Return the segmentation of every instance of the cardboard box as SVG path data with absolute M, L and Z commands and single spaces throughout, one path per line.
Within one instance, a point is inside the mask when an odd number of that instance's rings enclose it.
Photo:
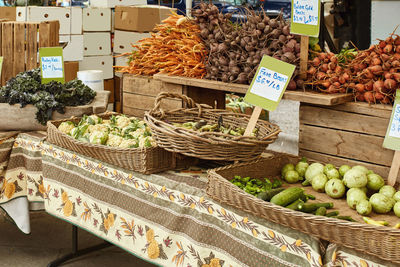
M 124 6 L 141 5 L 145 5 L 147 4 L 147 0 L 91 0 L 90 2 L 90 6 L 93 7 L 116 8 L 114 7 L 116 6 Z
M 77 78 L 77 73 L 79 70 L 79 62 L 77 61 L 64 61 L 64 65 L 65 81 L 67 82 Z
M 117 6 L 115 9 L 115 29 L 118 30 L 134 31 L 143 32 L 148 32 L 152 31 L 156 24 L 160 23 L 171 14 L 171 10 L 175 10 L 167 7 L 151 5 L 145 6 L 131 6 L 127 7 L 121 6 Z
M 115 32 L 114 39 L 114 52 L 117 53 L 122 53 L 131 52 L 132 50 L 136 50 L 132 47 L 132 44 L 137 44 L 138 41 L 145 38 L 151 37 L 151 33 L 145 33 L 133 32 L 116 30 Z
M 118 56 L 121 54 L 114 54 L 114 66 L 128 66 L 128 56 Z
M 4 7 L 0 7 L 0 19 L 4 19 L 12 21 L 15 21 L 16 19 L 16 7 L 8 7 L 2 6 Z
M 110 91 L 109 99 L 109 103 L 114 103 L 115 99 L 115 94 L 114 79 L 107 79 L 105 80 L 104 81 L 104 90 L 109 91 Z
M 105 31 L 110 32 L 111 30 L 111 13 L 112 13 L 110 8 L 84 8 L 83 11 L 83 31 L 86 32 L 98 32 Z
M 67 42 L 67 45 L 63 50 L 64 61 L 78 61 L 83 60 L 83 35 L 60 35 L 59 38 L 60 43 Z
M 16 7 L 17 13 L 16 20 L 19 21 L 38 22 L 45 21 L 58 20 L 60 23 L 60 29 L 59 33 L 64 35 L 69 34 L 78 35 L 82 34 L 82 8 L 78 7 L 64 7 L 47 7 L 29 6 L 26 13 L 26 7 Z
M 111 36 L 109 32 L 106 32 L 86 33 L 86 31 L 83 35 L 84 50 L 83 52 L 84 56 L 90 56 L 107 55 L 111 55 Z
M 82 61 L 79 62 L 79 69 L 82 70 L 102 70 L 103 72 L 103 79 L 109 79 L 113 78 L 113 59 L 112 55 L 108 55 L 106 56 L 85 56 Z

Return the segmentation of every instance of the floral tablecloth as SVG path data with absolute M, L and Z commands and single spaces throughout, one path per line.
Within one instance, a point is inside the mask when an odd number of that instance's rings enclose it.
M 1 164 L 8 167 L 3 173 L 1 184 L 0 205 L 18 199 L 24 198 L 30 201 L 44 201 L 47 212 L 82 228 L 114 244 L 139 257 L 161 266 L 195 266 L 206 267 L 229 266 L 341 266 L 362 267 L 395 266 L 389 263 L 331 244 L 327 248 L 318 240 L 302 233 L 247 214 L 231 207 L 220 204 L 208 198 L 205 192 L 207 180 L 204 170 L 194 168 L 184 171 L 173 171 L 150 175 L 144 175 L 118 168 L 49 144 L 43 141 L 44 135 L 39 132 L 19 135 L 0 144 L 0 152 L 10 150 L 8 163 Z M 1 161 L 6 162 L 6 155 L 0 154 Z

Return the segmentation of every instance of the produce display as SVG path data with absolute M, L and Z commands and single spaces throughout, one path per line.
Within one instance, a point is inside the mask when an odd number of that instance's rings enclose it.
M 40 68 L 20 73 L 6 83 L 6 85 L 0 88 L 0 103 L 20 104 L 22 108 L 28 104 L 32 104 L 37 108 L 36 119 L 39 123 L 45 125 L 47 121 L 52 118 L 52 112 L 56 111 L 62 114 L 66 111 L 63 109 L 67 106 L 78 106 L 90 103 L 96 97 L 96 92 L 91 89 L 82 83 L 82 81 L 76 79 L 64 84 L 56 81 L 52 81 L 46 84 L 41 84 L 41 79 Z
M 154 30 L 156 31 L 151 37 L 140 40 L 138 45 L 132 45 L 138 50 L 121 56 L 129 55 L 129 66 L 125 67 L 116 67 L 122 72 L 141 75 L 152 75 L 158 73 L 166 73 L 173 75 L 197 78 L 201 78 L 205 76 L 205 65 L 206 49 L 199 36 L 200 28 L 186 17 L 174 14 L 163 20 L 163 23 L 156 26 Z
M 281 173 L 284 180 L 289 183 L 293 183 L 302 182 L 302 186 L 312 186 L 313 190 L 321 193 L 324 192 L 330 197 L 336 199 L 344 198 L 348 206 L 362 216 L 372 215 L 372 211 L 376 214 L 385 214 L 394 211 L 395 216 L 400 217 L 400 191 L 389 185 L 385 185 L 385 181 L 381 176 L 366 168 L 358 165 L 351 167 L 347 165 L 342 165 L 338 170 L 334 165 L 317 163 L 308 164 L 305 157 L 295 165 L 290 163 L 283 166 Z M 296 194 L 291 195 L 290 201 L 297 201 L 298 204 L 289 206 L 302 211 L 307 211 L 302 206 L 301 197 L 295 198 L 303 188 L 295 187 L 289 189 L 296 188 Z M 377 225 L 389 225 L 384 221 L 376 221 L 367 217 L 362 217 L 365 222 Z M 329 207 L 324 204 L 325 209 Z M 279 202 L 275 204 L 283 204 Z
M 240 23 L 231 23 L 231 13 L 222 14 L 216 6 L 210 3 L 203 2 L 193 12 L 194 20 L 199 26 L 201 30 L 200 34 L 209 52 L 206 66 L 207 74 L 204 78 L 225 82 L 245 84 L 250 84 L 254 76 L 258 66 L 263 56 L 268 55 L 289 63 L 296 64 L 299 62 L 299 54 L 300 50 L 299 37 L 290 34 L 290 27 L 288 22 L 282 19 L 282 16 L 271 19 L 264 13 L 256 13 L 253 11 L 247 10 L 245 15 L 247 20 Z M 288 88 L 295 89 L 296 84 L 293 80 Z M 296 72 L 292 77 L 296 77 Z
M 89 115 L 91 116 L 84 115 L 78 124 L 70 121 L 63 122 L 58 126 L 58 130 L 78 140 L 94 144 L 112 146 L 110 147 L 129 148 L 147 148 L 157 146 L 152 136 L 150 129 L 145 122 L 133 117 L 128 117 L 124 115 L 111 116 L 109 120 L 105 120 L 95 115 Z
M 199 120 L 201 121 L 193 122 L 177 123 L 173 123 L 174 126 L 201 132 L 217 132 L 230 135 L 237 136 L 243 136 L 244 132 L 245 132 L 245 128 L 232 128 L 231 126 L 227 127 L 222 124 L 220 119 L 219 123 L 210 124 L 204 120 Z M 252 136 L 257 136 L 258 130 L 256 127 L 253 131 Z
M 307 83 L 322 91 L 328 93 L 347 92 L 353 92 L 356 100 L 371 103 L 379 103 L 386 104 L 393 103 L 396 89 L 400 86 L 400 36 L 393 33 L 385 40 L 380 40 L 377 45 L 372 45 L 369 49 L 361 51 L 346 50 L 337 56 L 331 53 L 320 53 L 315 55 L 308 69 L 308 78 Z

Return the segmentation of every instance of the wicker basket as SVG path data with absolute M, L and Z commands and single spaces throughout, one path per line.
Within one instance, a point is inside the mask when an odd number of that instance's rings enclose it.
M 269 177 L 276 177 L 280 175 L 280 171 L 283 166 L 288 163 L 297 163 L 300 158 L 282 154 L 278 154 L 273 157 L 259 160 L 251 163 L 239 163 L 211 170 L 208 173 L 208 180 L 207 195 L 218 201 L 240 209 L 278 224 L 287 226 L 294 229 L 334 243 L 338 244 L 393 262 L 400 263 L 400 230 L 395 229 L 388 227 L 376 226 L 345 221 L 327 217 L 314 215 L 291 210 L 259 199 L 245 192 L 228 181 L 236 175 L 248 176 L 256 178 Z
M 250 115 L 235 113 L 225 110 L 214 109 L 207 105 L 201 104 L 197 104 L 189 97 L 182 95 L 162 92 L 158 95 L 155 102 L 155 107 L 150 111 L 145 113 L 145 120 L 151 129 L 154 137 L 157 141 L 158 145 L 169 151 L 203 159 L 214 160 L 237 161 L 246 161 L 253 160 L 258 157 L 266 148 L 271 143 L 275 141 L 280 131 L 279 127 L 269 122 L 259 120 L 256 126 L 258 129 L 258 137 L 248 136 L 235 136 L 217 132 L 199 132 L 172 125 L 172 123 L 181 123 L 205 120 L 209 123 L 216 124 L 222 116 L 224 126 L 228 125 L 234 128 L 246 128 L 250 118 Z M 161 100 L 165 98 L 175 98 L 182 99 L 186 107 L 173 110 L 165 111 L 160 108 Z
M 57 129 L 62 122 L 67 121 L 79 122 L 81 118 L 73 118 L 55 121 L 49 121 L 47 124 L 47 142 L 73 151 L 111 164 L 123 168 L 132 170 L 146 174 L 149 174 L 174 169 L 176 166 L 176 156 L 172 153 L 165 150 L 159 147 L 145 148 L 119 148 L 102 145 L 93 144 L 79 141 L 64 133 L 63 133 Z M 117 113 L 106 113 L 97 116 L 107 120 L 112 114 L 117 115 Z

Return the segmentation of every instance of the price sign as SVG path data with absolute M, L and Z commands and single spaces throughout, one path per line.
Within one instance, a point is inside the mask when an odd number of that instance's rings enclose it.
M 384 141 L 383 146 L 386 148 L 394 150 L 400 150 L 400 90 L 397 90 L 396 95 L 395 102 L 393 106 L 392 113 L 390 120 L 390 122 L 388 126 L 386 135 Z
M 320 15 L 320 0 L 292 0 L 291 17 L 291 33 L 296 34 L 308 36 L 318 37 L 319 33 Z
M 61 47 L 49 47 L 45 48 L 39 48 L 40 63 L 42 83 L 47 83 L 54 80 L 64 83 L 64 68 L 63 55 L 63 51 Z
M 293 73 L 295 66 L 265 55 L 262 59 L 244 100 L 247 102 L 271 111 L 275 110 L 278 105 L 289 82 Z

